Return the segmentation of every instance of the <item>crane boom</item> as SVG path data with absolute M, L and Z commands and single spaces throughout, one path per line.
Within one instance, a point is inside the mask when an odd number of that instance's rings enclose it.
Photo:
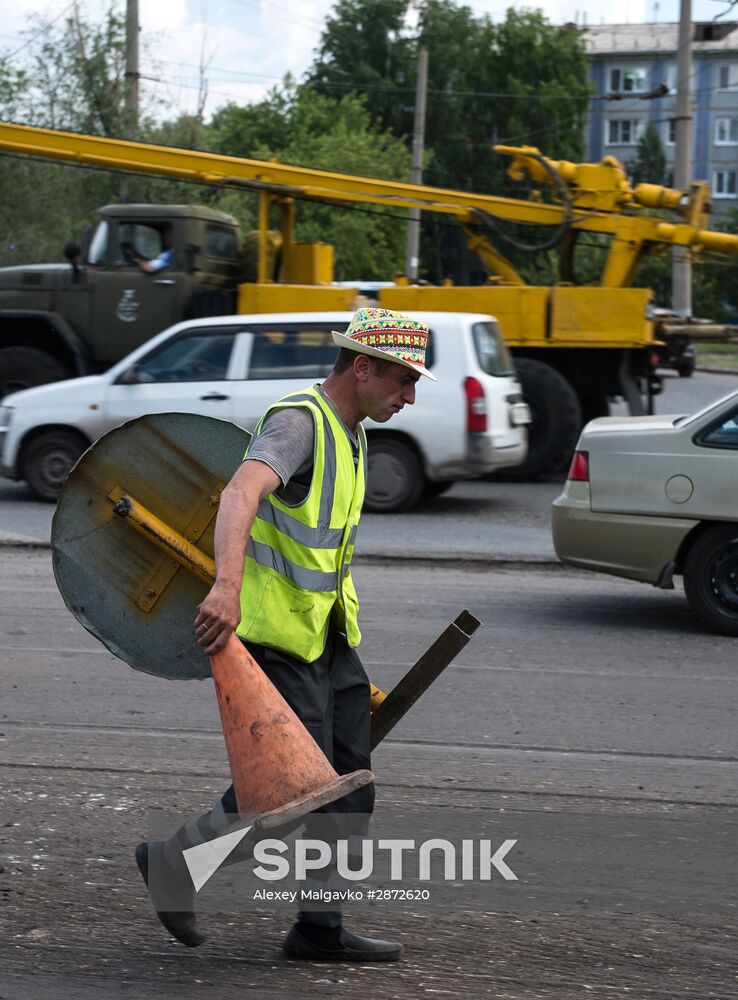
M 678 245 L 724 253 L 738 253 L 738 236 L 705 229 L 709 192 L 708 185 L 697 183 L 686 193 L 655 185 L 639 185 L 632 190 L 621 165 L 611 156 L 596 164 L 577 164 L 548 160 L 532 147 L 495 147 L 500 153 L 513 158 L 508 173 L 515 179 L 527 172 L 533 180 L 560 188 L 561 205 L 428 186 L 225 155 L 0 122 L 0 151 L 94 167 L 143 173 L 226 187 L 239 187 L 262 193 L 266 199 L 306 199 L 412 208 L 454 216 L 476 233 L 477 251 L 492 268 L 497 260 L 503 280 L 518 284 L 523 282 L 494 247 L 479 218 L 486 216 L 526 225 L 565 226 L 573 232 L 596 232 L 614 237 L 600 283 L 607 288 L 629 286 L 642 256 L 654 245 Z M 675 222 L 642 213 L 643 208 L 670 209 L 683 217 Z

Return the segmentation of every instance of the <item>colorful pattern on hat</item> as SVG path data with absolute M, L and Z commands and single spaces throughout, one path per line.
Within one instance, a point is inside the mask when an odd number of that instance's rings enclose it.
M 398 312 L 380 308 L 363 308 L 356 311 L 344 335 L 358 344 L 379 350 L 390 359 L 395 359 L 421 368 L 425 367 L 425 356 L 429 333 L 429 328 L 423 323 Z

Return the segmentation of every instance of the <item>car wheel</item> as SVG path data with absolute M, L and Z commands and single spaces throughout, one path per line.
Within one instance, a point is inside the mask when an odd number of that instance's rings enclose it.
M 503 478 L 514 480 L 537 479 L 547 474 L 564 470 L 570 460 L 583 424 L 582 410 L 576 392 L 566 378 L 548 364 L 531 358 L 515 358 L 515 365 L 524 398 L 531 410 L 532 422 L 528 429 L 528 450 L 526 459 L 522 464 L 503 473 Z
M 64 482 L 79 458 L 87 448 L 87 444 L 82 437 L 72 432 L 62 431 L 49 431 L 40 435 L 29 444 L 22 458 L 22 474 L 36 497 L 43 501 L 52 502 L 56 500 Z
M 11 393 L 35 386 L 68 378 L 70 374 L 61 361 L 44 351 L 33 348 L 14 346 L 0 349 L 0 400 Z
M 413 447 L 403 441 L 387 437 L 370 438 L 368 445 L 368 479 L 364 504 L 364 509 L 371 512 L 385 513 L 406 511 L 415 506 L 422 494 L 425 486 L 425 479 L 419 458 Z
M 699 536 L 690 549 L 684 564 L 683 579 L 686 598 L 693 611 L 708 627 L 729 635 L 738 635 L 738 526 L 716 525 Z

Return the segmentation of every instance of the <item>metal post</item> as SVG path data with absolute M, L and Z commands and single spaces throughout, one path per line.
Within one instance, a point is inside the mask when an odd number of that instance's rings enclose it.
M 416 89 L 416 96 L 412 153 L 411 181 L 416 184 L 422 184 L 422 166 L 424 147 L 425 125 L 427 93 L 428 51 L 423 47 L 419 49 Z M 420 209 L 410 208 L 409 214 L 406 261 L 406 275 L 412 279 L 417 278 L 418 272 L 419 239 L 420 231 Z
M 688 191 L 691 181 L 692 129 L 691 94 L 690 82 L 692 62 L 691 51 L 692 24 L 691 19 L 691 0 L 680 0 L 680 18 L 678 36 L 677 69 L 677 104 L 674 171 L 674 187 L 682 191 Z M 691 265 L 688 249 L 676 246 L 673 251 L 672 264 L 672 307 L 681 317 L 690 318 L 692 313 Z
M 127 0 L 126 13 L 126 48 L 125 93 L 126 129 L 130 138 L 135 138 L 138 133 L 139 93 L 139 31 L 138 0 Z

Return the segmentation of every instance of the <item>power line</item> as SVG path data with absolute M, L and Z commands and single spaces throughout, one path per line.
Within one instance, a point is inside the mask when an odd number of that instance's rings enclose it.
M 73 8 L 75 4 L 74 1 L 69 4 L 54 18 L 34 34 L 15 50 L 3 58 L 8 60 L 12 59 L 44 34 Z
M 229 69 L 225 67 L 209 66 L 205 70 L 239 76 L 254 77 L 269 80 L 283 80 L 285 76 L 279 76 L 256 73 L 246 71 Z M 197 64 L 185 62 L 169 60 L 155 59 L 156 64 L 178 66 L 200 70 L 201 67 Z

